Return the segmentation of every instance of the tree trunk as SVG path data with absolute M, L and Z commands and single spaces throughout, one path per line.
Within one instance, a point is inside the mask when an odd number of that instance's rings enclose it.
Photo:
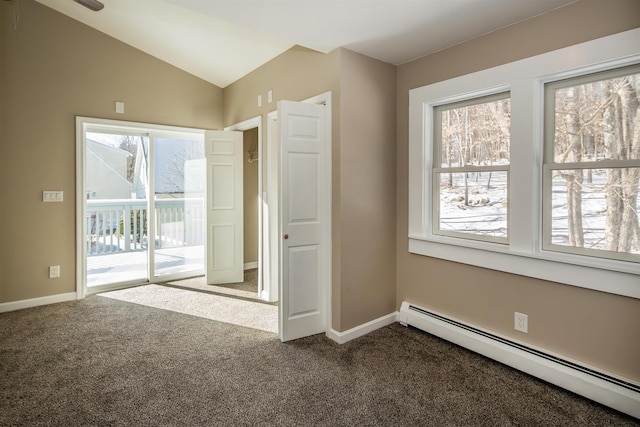
M 637 202 L 638 194 L 638 186 L 640 179 L 640 171 L 636 168 L 621 169 L 622 216 L 621 221 L 620 237 L 617 250 L 621 252 L 630 253 L 635 245 L 639 245 L 636 238 L 640 226 L 638 220 Z M 637 75 L 626 78 L 628 82 L 620 90 L 620 95 L 622 123 L 621 123 L 624 146 L 621 150 L 626 159 L 640 159 L 640 127 L 638 123 L 640 119 L 640 103 L 634 86 L 639 84 Z
M 568 227 L 569 246 L 584 247 L 584 237 L 582 221 L 582 198 L 583 170 L 579 169 L 565 172 L 567 187 L 567 205 Z M 568 91 L 567 106 L 568 104 L 566 120 L 568 129 L 567 137 L 570 148 L 571 146 L 572 161 L 577 162 L 581 161 L 582 155 L 582 150 L 580 138 L 580 119 L 577 102 L 578 95 L 577 88 L 572 88 Z
M 612 81 L 607 81 L 604 87 L 606 95 L 615 97 L 614 101 L 606 108 L 603 114 L 603 122 L 606 156 L 612 159 L 640 159 L 640 126 L 636 126 L 640 119 L 639 101 L 637 93 L 638 76 L 630 76 L 616 86 Z M 638 238 L 640 234 L 637 208 L 638 186 L 640 179 L 640 170 L 631 168 L 625 169 L 621 168 L 607 171 L 607 211 L 605 249 L 615 251 L 628 253 L 639 244 Z
M 582 170 L 576 170 L 566 174 L 567 190 L 567 195 L 568 209 L 567 213 L 568 217 L 568 231 L 569 245 L 576 247 L 584 247 L 584 236 L 582 222 L 582 194 L 583 172 Z

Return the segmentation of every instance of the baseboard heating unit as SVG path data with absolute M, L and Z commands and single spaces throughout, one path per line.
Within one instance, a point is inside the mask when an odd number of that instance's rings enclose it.
M 444 316 L 407 302 L 402 302 L 398 316 L 398 320 L 402 325 L 414 327 L 444 339 L 553 384 L 600 403 L 640 419 L 640 385 L 630 382 L 559 357 L 521 344 Z

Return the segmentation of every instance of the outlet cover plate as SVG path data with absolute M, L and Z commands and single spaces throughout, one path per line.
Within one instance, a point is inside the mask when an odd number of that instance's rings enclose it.
M 514 314 L 514 328 L 517 332 L 518 331 L 525 333 L 528 333 L 528 315 L 516 312 Z
M 49 278 L 59 278 L 60 276 L 60 266 L 56 265 L 57 266 L 50 266 L 49 269 Z

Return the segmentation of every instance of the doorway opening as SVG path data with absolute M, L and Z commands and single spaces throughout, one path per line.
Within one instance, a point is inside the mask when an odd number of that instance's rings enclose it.
M 230 256 L 228 265 L 237 265 L 239 276 L 234 273 L 233 278 L 225 273 L 224 279 L 212 281 L 212 277 L 201 277 L 185 280 L 170 282 L 170 285 L 202 291 L 206 291 L 221 295 L 229 295 L 240 298 L 262 301 L 260 289 L 261 266 L 260 262 L 261 248 L 260 230 L 259 161 L 259 143 L 260 129 L 259 125 L 232 131 L 227 130 L 223 132 L 239 134 L 237 145 L 240 156 L 239 162 L 233 161 L 233 167 L 241 170 L 241 179 L 231 178 L 236 173 L 216 174 L 214 170 L 229 166 L 223 159 L 212 160 L 210 164 L 211 170 L 211 186 L 214 191 L 219 185 L 229 189 L 237 181 L 241 181 L 239 192 L 228 198 L 228 203 L 219 203 L 220 211 L 226 212 L 237 207 L 236 200 L 242 199 L 242 204 L 238 209 L 242 215 L 238 225 L 243 230 L 241 234 L 233 233 L 234 238 L 238 238 L 238 242 L 228 238 L 216 245 L 215 227 L 225 228 L 228 224 L 228 216 L 221 221 L 213 221 L 211 225 L 214 229 L 212 233 L 213 243 L 210 248 L 210 252 L 223 251 Z M 238 258 L 240 264 L 236 264 L 236 257 L 231 257 L 237 248 L 241 248 Z M 214 194 L 209 205 L 216 203 Z M 217 257 L 214 253 L 211 257 L 214 261 Z M 212 215 L 223 216 L 213 211 Z M 217 275 L 214 270 L 209 276 Z
M 77 171 L 79 178 L 77 184 L 78 288 L 80 296 L 131 285 L 196 276 L 204 273 L 205 225 L 205 185 L 204 138 L 201 130 L 78 117 L 77 122 Z
M 263 150 L 262 127 L 262 117 L 258 116 L 225 128 L 224 131 L 240 131 L 243 135 L 243 179 L 244 251 L 245 291 L 249 284 L 259 299 L 269 302 L 275 302 L 277 298 L 270 298 L 265 291 L 263 245 L 266 230 L 264 226 L 264 219 L 268 214 L 268 207 L 265 202 L 266 194 L 263 189 Z M 230 284 L 229 288 L 239 287 Z
M 259 234 L 259 225 L 260 219 L 258 213 L 260 208 L 259 183 L 259 170 L 258 166 L 260 161 L 258 146 L 259 142 L 258 137 L 258 127 L 243 131 L 243 151 L 245 154 L 243 173 L 244 243 L 244 273 L 245 283 L 255 287 L 256 296 L 260 294 L 260 290 L 258 285 L 259 269 L 258 258 L 262 251 L 259 250 L 260 243 Z

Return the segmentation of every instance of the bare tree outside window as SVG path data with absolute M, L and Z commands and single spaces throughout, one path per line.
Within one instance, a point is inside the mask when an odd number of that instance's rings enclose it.
M 171 138 L 155 137 L 154 156 L 155 198 L 175 198 L 204 197 L 204 146 L 202 141 Z
M 124 135 L 120 135 L 120 141 L 119 148 L 132 154 L 132 156 L 128 159 L 127 170 L 127 180 L 132 183 L 134 179 L 136 158 L 138 145 L 142 140 L 142 137 L 138 136 Z
M 464 233 L 464 237 L 504 242 L 508 235 L 507 211 L 508 207 L 508 177 L 510 149 L 510 102 L 509 95 L 505 93 L 442 106 L 436 108 L 436 139 L 434 158 L 441 160 L 439 167 L 434 165 L 435 180 L 439 197 L 437 205 L 438 229 L 439 234 L 457 234 Z
M 551 85 L 554 105 L 553 158 L 550 164 L 552 176 L 552 211 L 551 242 L 555 245 L 631 254 L 640 254 L 640 228 L 638 220 L 639 202 L 638 198 L 640 175 L 640 74 L 637 67 L 632 72 L 622 70 L 599 76 L 589 76 Z

